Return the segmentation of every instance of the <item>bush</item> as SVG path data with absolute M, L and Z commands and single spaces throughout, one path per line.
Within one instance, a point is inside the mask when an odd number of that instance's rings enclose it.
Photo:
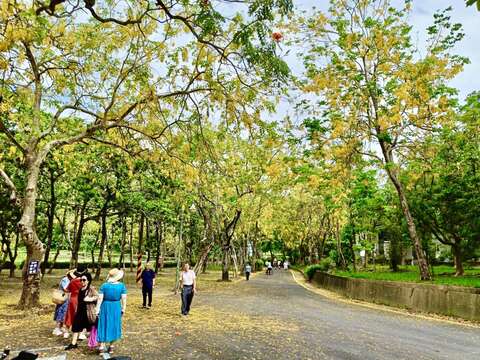
M 387 260 L 385 256 L 383 255 L 380 255 L 376 256 L 375 260 L 376 264 L 382 265 L 386 265 L 387 264 Z
M 70 269 L 70 261 L 56 261 L 54 269 Z M 176 261 L 165 261 L 163 267 L 168 268 L 176 267 Z M 108 261 L 104 261 L 101 268 L 106 269 L 110 268 L 110 265 Z M 92 266 L 91 262 L 83 263 L 91 269 L 96 268 L 97 263 L 95 263 L 95 266 Z M 22 269 L 25 263 L 25 260 L 23 260 L 18 268 L 18 269 Z M 114 267 L 118 265 L 118 261 L 112 261 L 112 266 Z M 125 261 L 125 267 L 128 268 L 130 267 L 130 262 Z M 49 269 L 51 265 L 51 262 L 48 262 L 46 268 Z M 152 266 L 154 265 L 155 259 L 151 259 Z M 136 261 L 133 265 L 134 268 L 136 268 L 137 264 Z M 6 269 L 5 267 L 2 268 Z
M 264 267 L 264 261 L 261 259 L 256 259 L 255 264 L 255 271 L 262 271 Z
M 331 258 L 328 257 L 323 259 L 317 264 L 312 265 L 308 266 L 305 270 L 305 274 L 310 282 L 310 279 L 311 281 L 316 271 L 328 272 L 329 271 L 335 267 L 335 263 L 334 262 Z

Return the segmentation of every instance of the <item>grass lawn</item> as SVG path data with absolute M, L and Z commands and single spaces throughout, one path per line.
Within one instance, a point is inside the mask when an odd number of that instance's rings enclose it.
M 413 282 L 421 282 L 418 267 L 416 266 L 401 266 L 399 272 L 393 272 L 386 266 L 377 266 L 375 272 L 372 267 L 365 270 L 361 268 L 358 272 L 334 270 L 334 274 L 340 276 L 354 278 L 377 280 Z M 465 266 L 465 276 L 454 277 L 455 271 L 454 266 L 442 265 L 433 267 L 433 272 L 434 280 L 426 283 L 472 287 L 480 288 L 480 267 L 471 267 Z

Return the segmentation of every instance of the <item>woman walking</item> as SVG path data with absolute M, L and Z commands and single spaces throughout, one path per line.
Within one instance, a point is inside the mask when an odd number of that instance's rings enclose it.
M 126 308 L 127 290 L 124 283 L 120 282 L 124 274 L 121 270 L 114 268 L 108 274 L 107 282 L 102 285 L 99 290 L 99 297 L 96 312 L 98 316 L 97 338 L 100 343 L 100 352 L 113 352 L 113 347 L 112 343 L 120 339 L 122 335 L 122 316 L 125 312 Z M 108 342 L 111 346 L 106 347 Z
M 60 336 L 64 334 L 65 331 L 68 335 L 68 329 L 64 328 L 64 323 L 66 315 L 68 309 L 69 301 L 68 296 L 67 299 L 61 304 L 56 305 L 54 316 L 54 321 L 56 322 L 56 326 L 52 333 L 53 335 Z M 65 293 L 67 292 L 67 288 L 71 280 L 75 279 L 74 270 L 69 270 L 61 280 L 59 284 L 59 290 Z
M 77 308 L 78 298 L 78 294 L 82 286 L 80 278 L 87 273 L 87 269 L 83 265 L 79 265 L 74 272 L 75 278 L 71 280 L 66 289 L 67 292 L 69 292 L 69 300 L 67 312 L 65 318 L 65 327 L 68 328 L 72 326 L 75 315 Z M 64 339 L 69 337 L 68 329 L 64 334 Z
M 91 285 L 92 277 L 90 273 L 86 273 L 85 275 L 82 275 L 80 279 L 82 286 L 78 294 L 77 310 L 74 317 L 72 327 L 73 336 L 72 337 L 72 342 L 64 350 L 68 350 L 74 349 L 78 347 L 77 342 L 80 334 L 83 330 L 90 331 L 91 327 L 95 324 L 96 317 L 95 310 L 95 305 L 98 298 L 98 294 L 94 287 Z
M 190 269 L 189 264 L 185 263 L 183 266 L 180 278 L 181 297 L 182 301 L 182 305 L 181 309 L 182 315 L 187 316 L 190 310 L 190 309 L 194 294 L 196 293 L 196 276 L 194 271 Z

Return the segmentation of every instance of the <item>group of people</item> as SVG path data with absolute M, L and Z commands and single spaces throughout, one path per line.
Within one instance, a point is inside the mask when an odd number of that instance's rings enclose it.
M 69 270 L 60 282 L 59 289 L 67 295 L 63 303 L 57 304 L 54 316 L 56 323 L 53 335 L 69 338 L 71 330 L 72 334 L 71 342 L 64 350 L 70 350 L 78 347 L 78 340 L 86 340 L 89 333 L 88 343 L 91 348 L 98 348 L 101 353 L 113 353 L 113 343 L 122 337 L 122 317 L 126 310 L 127 298 L 127 290 L 125 284 L 121 281 L 124 275 L 123 271 L 115 268 L 109 271 L 106 282 L 101 285 L 98 292 L 92 284 L 92 276 L 86 267 L 80 265 L 75 270 Z
M 280 269 L 283 267 L 284 271 L 289 269 L 289 264 L 288 260 L 281 261 L 277 261 L 277 259 L 274 259 L 273 262 L 268 261 L 267 260 L 265 264 L 266 268 L 266 274 L 268 275 L 272 275 L 272 271 L 274 267 Z M 245 266 L 245 276 L 247 281 L 249 280 L 252 270 L 250 263 L 246 263 Z
M 277 269 L 281 269 L 288 270 L 289 268 L 289 264 L 288 260 L 281 261 L 283 260 L 277 261 L 279 260 L 275 259 L 271 262 L 270 261 L 266 261 L 266 274 L 268 275 L 272 275 L 272 272 L 273 268 Z
M 124 275 L 123 271 L 116 268 L 109 271 L 106 282 L 101 285 L 98 292 L 92 284 L 92 276 L 86 267 L 80 265 L 75 270 L 69 270 L 61 280 L 58 289 L 64 295 L 55 308 L 54 319 L 56 323 L 53 335 L 69 338 L 72 331 L 71 343 L 64 350 L 77 349 L 79 340 L 86 340 L 88 335 L 88 346 L 93 349 L 98 348 L 101 354 L 113 353 L 113 343 L 122 337 L 122 317 L 126 311 L 127 297 L 127 290 L 125 284 L 121 281 Z M 183 317 L 189 314 L 194 295 L 197 291 L 195 271 L 191 270 L 189 264 L 185 263 L 180 274 L 179 284 L 181 291 L 181 313 Z M 143 308 L 150 309 L 152 305 L 152 295 L 156 276 L 148 262 L 140 276 L 142 283 Z

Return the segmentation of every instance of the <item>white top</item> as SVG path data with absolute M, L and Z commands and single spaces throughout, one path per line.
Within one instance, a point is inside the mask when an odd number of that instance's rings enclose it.
M 247 272 L 251 272 L 251 266 L 250 265 L 246 265 L 245 267 L 245 271 Z
M 284 269 L 288 269 L 288 264 L 289 266 L 288 261 L 285 261 L 283 265 L 284 265 Z
M 181 274 L 182 284 L 185 285 L 193 285 L 194 281 L 196 278 L 195 272 L 193 270 L 189 270 L 186 272 L 182 271 Z

